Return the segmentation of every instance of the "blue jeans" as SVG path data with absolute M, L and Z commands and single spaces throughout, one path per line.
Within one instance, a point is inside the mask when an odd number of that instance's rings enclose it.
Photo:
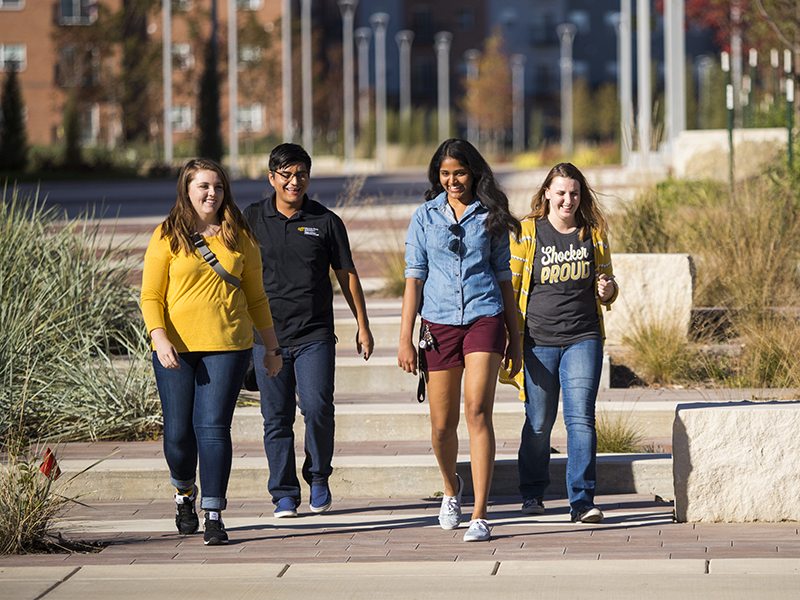
M 234 409 L 248 364 L 250 349 L 226 352 L 191 352 L 179 354 L 180 369 L 166 369 L 160 363 L 154 351 L 152 358 L 162 409 L 164 425 L 163 444 L 164 452 L 170 471 L 172 485 L 180 489 L 190 488 L 195 482 L 199 454 L 200 487 L 202 492 L 201 509 L 218 511 L 226 509 L 226 494 L 232 463 L 231 425 Z
M 331 463 L 334 447 L 334 406 L 333 402 L 335 357 L 335 346 L 333 342 L 316 341 L 282 349 L 283 367 L 276 377 L 268 377 L 263 366 L 264 346 L 254 344 L 253 353 L 256 374 L 261 400 L 261 410 L 264 421 L 264 444 L 269 467 L 268 489 L 274 503 L 287 496 L 300 503 L 300 485 L 297 477 L 294 444 L 294 424 L 298 397 L 305 425 L 303 477 L 309 485 L 326 483 L 332 471 Z
M 525 406 L 526 418 L 522 431 L 518 462 L 521 496 L 525 499 L 542 497 L 549 484 L 550 436 L 558 412 L 559 391 L 562 392 L 563 414 L 567 432 L 567 463 L 566 482 L 572 515 L 593 504 L 596 481 L 596 450 L 595 405 L 602 366 L 602 342 L 598 339 L 585 340 L 566 347 L 535 346 L 527 335 L 523 343 L 526 398 Z

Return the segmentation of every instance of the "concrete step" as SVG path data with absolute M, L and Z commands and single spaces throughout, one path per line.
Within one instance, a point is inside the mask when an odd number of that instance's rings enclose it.
M 430 416 L 427 402 L 419 404 L 409 392 L 407 401 L 402 403 L 365 403 L 336 405 L 336 440 L 342 442 L 389 441 L 426 441 L 430 439 Z M 671 438 L 676 403 L 640 403 L 633 406 L 626 402 L 607 401 L 599 403 L 599 410 L 611 419 L 628 419 L 631 427 L 635 427 L 644 438 Z M 498 439 L 518 439 L 525 419 L 523 402 L 515 399 L 513 393 L 504 392 L 495 404 L 493 415 L 495 433 Z M 262 417 L 258 408 L 248 407 L 236 409 L 231 433 L 236 442 L 252 442 L 261 440 L 263 435 Z M 566 438 L 566 428 L 560 410 L 552 434 L 552 438 Z M 304 427 L 299 410 L 295 425 L 296 439 L 303 439 Z M 460 437 L 466 439 L 468 433 L 463 408 L 458 431 Z
M 175 492 L 169 483 L 168 471 L 158 443 L 139 443 L 139 447 L 121 457 L 113 456 L 91 467 L 99 456 L 90 456 L 92 452 L 72 452 L 69 445 L 61 449 L 59 462 L 67 488 L 59 492 L 87 503 L 96 500 L 155 500 L 171 496 Z M 330 484 L 335 498 L 366 497 L 431 497 L 442 490 L 442 478 L 435 458 L 429 450 L 423 453 L 384 454 L 358 453 L 336 454 Z M 597 464 L 598 494 L 645 493 L 672 499 L 672 460 L 669 454 L 641 454 L 637 455 L 599 455 Z M 268 470 L 263 451 L 253 445 L 248 453 L 236 448 L 228 492 L 229 499 L 265 497 Z M 491 493 L 498 496 L 518 495 L 518 480 L 516 458 L 510 445 L 497 454 Z M 564 489 L 566 457 L 558 454 L 551 459 L 551 493 L 561 493 Z M 469 496 L 472 492 L 468 453 L 461 451 L 458 458 L 458 471 L 466 483 L 465 493 Z

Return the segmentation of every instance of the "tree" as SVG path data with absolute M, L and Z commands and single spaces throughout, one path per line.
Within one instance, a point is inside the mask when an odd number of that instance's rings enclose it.
M 611 82 L 605 82 L 599 86 L 594 96 L 596 108 L 594 112 L 595 118 L 595 132 L 602 141 L 617 141 L 620 136 L 620 107 L 616 84 Z
M 140 139 L 147 139 L 149 135 L 149 120 L 156 112 L 156 97 L 161 83 L 159 66 L 161 50 L 160 45 L 154 44 L 147 32 L 149 15 L 161 3 L 157 0 L 123 0 L 121 8 L 113 20 L 115 22 L 114 31 L 118 32 L 118 43 L 121 47 L 121 67 L 116 85 L 122 116 L 122 131 L 124 140 L 128 142 Z
M 477 120 L 481 133 L 492 137 L 496 145 L 503 139 L 505 132 L 511 125 L 512 114 L 511 71 L 507 54 L 503 50 L 504 42 L 501 29 L 495 26 L 490 37 L 485 40 L 484 47 L 478 62 L 478 77 L 474 79 L 464 79 L 465 94 L 462 104 L 466 113 Z
M 200 81 L 198 118 L 197 122 L 198 134 L 197 153 L 199 157 L 208 158 L 221 163 L 223 153 L 223 145 L 221 131 L 220 104 L 219 75 L 217 65 L 217 52 L 213 41 L 209 41 L 205 48 L 203 73 Z
M 65 144 L 64 151 L 63 164 L 70 168 L 80 167 L 83 162 L 82 155 L 79 104 L 76 90 L 72 89 L 69 94 L 64 111 L 63 123 Z
M 28 148 L 22 94 L 16 69 L 12 66 L 7 74 L 0 99 L 0 107 L 2 111 L 2 119 L 0 123 L 0 171 L 24 171 L 27 166 L 28 158 Z
M 596 133 L 596 108 L 592 94 L 592 90 L 586 78 L 581 77 L 576 79 L 573 84 L 573 131 L 575 139 L 584 141 L 594 137 Z

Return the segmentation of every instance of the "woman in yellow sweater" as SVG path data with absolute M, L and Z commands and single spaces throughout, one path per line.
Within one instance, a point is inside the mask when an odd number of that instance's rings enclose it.
M 268 350 L 263 363 L 271 377 L 281 370 L 282 362 L 268 301 L 262 285 L 262 265 L 259 247 L 249 226 L 233 200 L 229 180 L 223 168 L 209 159 L 192 159 L 182 168 L 177 185 L 177 201 L 166 220 L 155 230 L 146 252 L 140 304 L 152 343 L 152 358 L 162 407 L 164 426 L 164 452 L 176 492 L 176 526 L 182 535 L 196 532 L 200 524 L 194 505 L 198 490 L 195 484 L 198 455 L 202 493 L 201 508 L 205 510 L 204 543 L 212 546 L 229 541 L 220 514 L 226 507 L 226 491 L 231 468 L 232 452 L 230 429 L 236 400 L 248 365 L 254 327 Z M 214 256 L 203 257 L 194 244 L 204 243 Z M 224 271 L 211 266 L 215 259 Z
M 567 488 L 572 521 L 590 523 L 602 522 L 603 513 L 594 503 L 596 480 L 596 447 L 595 406 L 602 366 L 604 333 L 603 306 L 608 310 L 618 294 L 606 233 L 606 220 L 593 192 L 582 173 L 571 163 L 560 163 L 552 168 L 532 200 L 531 211 L 521 222 L 522 234 L 512 238 L 510 243 L 512 280 L 518 311 L 518 323 L 523 340 L 523 370 L 513 379 L 501 372 L 501 381 L 516 385 L 525 404 L 525 419 L 518 458 L 522 513 L 538 515 L 545 512 L 542 499 L 549 485 L 550 435 L 557 413 L 560 393 L 567 434 Z

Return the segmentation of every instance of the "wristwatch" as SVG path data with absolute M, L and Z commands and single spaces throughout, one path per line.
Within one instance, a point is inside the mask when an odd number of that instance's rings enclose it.
M 265 353 L 266 356 L 281 356 L 282 352 L 282 347 L 278 347 L 272 350 L 266 350 Z

